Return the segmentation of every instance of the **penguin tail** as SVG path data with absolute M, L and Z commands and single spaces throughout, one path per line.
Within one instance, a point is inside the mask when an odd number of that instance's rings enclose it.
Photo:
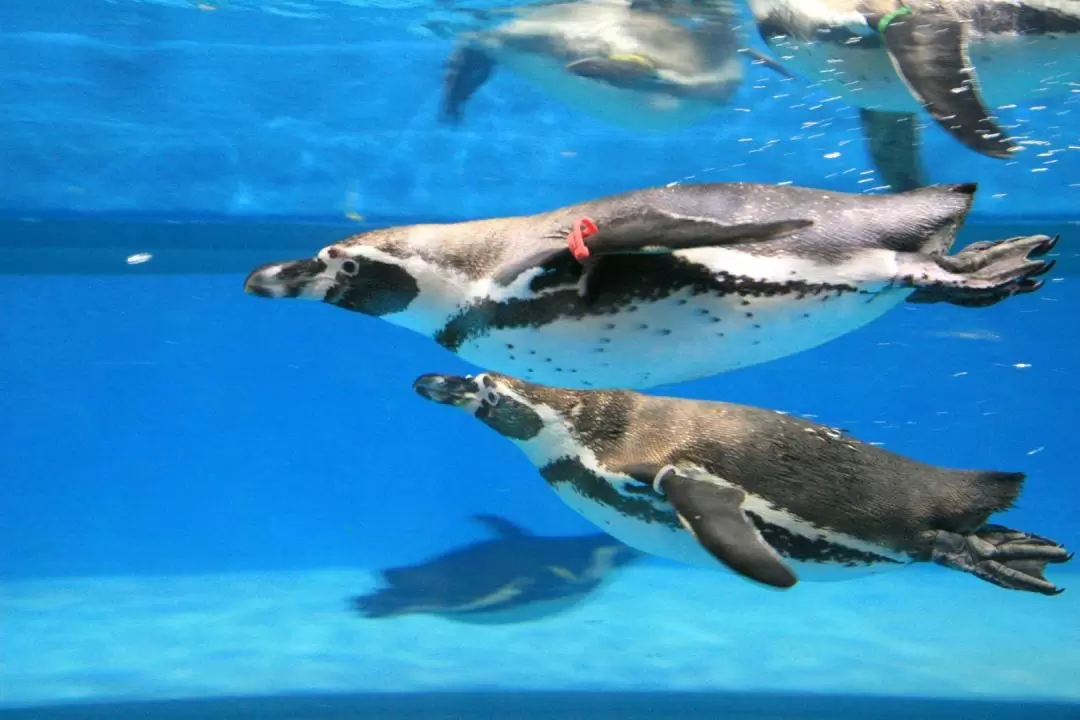
M 985 581 L 1000 587 L 1053 596 L 1065 591 L 1046 579 L 1044 573 L 1047 565 L 1065 563 L 1072 559 L 1073 554 L 1057 542 L 1040 536 L 997 525 L 985 525 L 973 534 L 965 536 L 947 532 L 937 532 L 932 559 L 938 564 L 972 574 Z
M 1003 511 L 1013 507 L 1022 490 L 1026 477 L 1026 473 L 1018 472 L 982 471 L 980 475 L 980 489 L 995 511 Z
M 965 535 L 974 532 L 985 524 L 992 515 L 1014 507 L 1022 489 L 1026 477 L 1024 473 L 992 471 L 953 471 L 961 474 L 960 491 L 949 502 L 955 511 L 945 513 L 948 518 L 943 524 L 949 531 Z
M 901 227 L 908 228 L 894 234 L 886 241 L 890 249 L 900 252 L 937 256 L 949 252 L 972 207 L 978 187 L 976 183 L 929 185 L 897 193 L 880 195 L 881 211 L 894 218 L 903 218 Z

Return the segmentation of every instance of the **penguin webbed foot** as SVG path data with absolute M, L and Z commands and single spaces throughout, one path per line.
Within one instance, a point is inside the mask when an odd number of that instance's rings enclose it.
M 1053 249 L 1059 240 L 1060 236 L 1035 235 L 1015 237 L 996 241 L 985 241 L 974 243 L 955 255 L 926 258 L 922 261 L 923 267 L 914 269 L 907 278 L 917 289 L 906 301 L 914 303 L 944 302 L 963 307 L 983 307 L 995 304 L 1013 295 L 1035 292 L 1041 288 L 1045 281 L 1034 279 L 1052 270 L 1056 261 L 1040 259 Z
M 1047 580 L 1043 575 L 1046 565 L 1066 563 L 1074 555 L 1058 543 L 1043 537 L 1010 529 L 1000 525 L 986 525 L 975 533 L 967 535 L 944 531 L 937 531 L 934 538 L 932 560 L 941 565 L 969 573 L 987 582 L 1004 588 L 1027 591 L 1052 596 L 1065 591 Z

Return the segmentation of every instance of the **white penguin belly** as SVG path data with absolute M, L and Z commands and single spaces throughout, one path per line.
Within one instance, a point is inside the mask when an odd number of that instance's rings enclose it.
M 656 523 L 648 523 L 620 513 L 616 509 L 586 497 L 570 486 L 561 485 L 554 488 L 557 495 L 569 506 L 599 528 L 627 545 L 645 553 L 685 564 L 732 572 L 729 568 L 706 551 L 688 531 Z M 889 571 L 906 566 L 907 562 L 849 566 L 836 563 L 803 561 L 784 557 L 782 561 L 794 571 L 800 581 L 824 582 L 848 580 Z M 811 525 L 792 522 L 792 527 L 809 536 L 816 531 Z M 885 548 L 875 548 L 878 553 L 886 553 Z M 825 539 L 829 534 L 819 534 Z M 672 517 L 676 512 L 671 509 Z
M 1080 77 L 1080 36 L 993 36 L 972 38 L 969 49 L 972 64 L 975 68 L 984 102 L 993 108 L 1071 93 L 1070 82 Z M 894 69 L 885 49 L 868 49 L 790 38 L 775 43 L 772 48 L 782 63 L 812 83 L 821 83 L 825 91 L 837 93 L 851 104 L 870 109 L 895 112 L 919 113 L 923 110 Z
M 531 53 L 521 53 L 502 48 L 493 52 L 499 64 L 535 84 L 568 106 L 614 125 L 633 130 L 661 132 L 681 129 L 700 122 L 716 109 L 714 105 L 702 101 L 661 92 L 642 92 L 619 89 L 605 83 L 577 76 L 567 71 L 562 63 L 547 56 Z
M 905 300 L 912 290 L 887 285 L 895 273 L 895 253 L 871 249 L 845 265 L 832 267 L 784 258 L 755 258 L 731 249 L 681 251 L 685 256 L 751 279 L 782 283 L 793 280 L 815 283 L 848 284 L 868 293 L 825 291 L 798 296 L 796 292 L 766 297 L 747 295 L 693 295 L 687 288 L 660 300 L 638 302 L 611 314 L 591 314 L 578 318 L 568 317 L 537 327 L 491 328 L 487 334 L 467 340 L 457 353 L 473 364 L 542 384 L 579 388 L 643 388 L 692 380 L 774 360 L 821 345 L 871 322 Z
M 684 529 L 627 515 L 610 505 L 588 496 L 575 486 L 566 482 L 552 483 L 553 490 L 566 504 L 606 533 L 642 552 L 682 563 L 730 571 L 724 564 L 710 554 Z M 830 533 L 774 507 L 761 498 L 748 498 L 743 508 L 756 514 L 765 521 L 802 537 L 826 540 L 849 549 L 881 555 L 897 561 L 871 564 L 846 565 L 838 563 L 784 559 L 801 580 L 822 581 L 849 579 L 903 567 L 909 560 L 896 552 L 838 533 Z M 571 437 L 553 409 L 533 403 L 545 424 L 545 430 L 527 441 L 514 441 L 536 467 L 541 468 L 561 459 L 572 458 L 617 490 L 621 496 L 651 503 L 655 508 L 673 519 L 677 517 L 673 508 L 666 502 L 627 492 L 622 489 L 638 482 L 627 476 L 606 471 L 592 451 Z

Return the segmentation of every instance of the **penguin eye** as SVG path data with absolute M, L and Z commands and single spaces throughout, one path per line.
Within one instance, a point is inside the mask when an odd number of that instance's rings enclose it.
M 358 271 L 358 265 L 355 261 L 350 259 L 351 260 L 345 260 L 341 265 L 341 271 L 347 275 L 351 276 L 355 276 Z

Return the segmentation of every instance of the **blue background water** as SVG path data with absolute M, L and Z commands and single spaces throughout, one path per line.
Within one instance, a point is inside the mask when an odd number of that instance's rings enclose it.
M 752 66 L 736 101 L 700 125 L 676 133 L 647 135 L 620 129 L 568 109 L 509 72 L 498 72 L 468 105 L 465 126 L 447 130 L 436 123 L 439 84 L 450 43 L 423 33 L 422 23 L 434 15 L 420 3 L 374 3 L 367 9 L 345 2 L 228 2 L 215 11 L 197 11 L 195 2 L 64 3 L 61 13 L 54 4 L 9 0 L 0 9 L 0 159 L 0 206 L 12 209 L 323 216 L 355 211 L 363 215 L 460 218 L 537 211 L 605 193 L 687 179 L 784 181 L 856 191 L 875 186 L 853 109 L 823 90 Z M 935 182 L 983 182 L 976 214 L 1072 217 L 1080 193 L 1076 85 L 1050 84 L 1064 93 L 1000 113 L 1015 135 L 1031 134 L 1034 145 L 1005 163 L 966 152 L 935 126 L 926 128 L 924 154 Z M 763 49 L 755 32 L 746 32 L 747 45 Z
M 483 535 L 468 516 L 498 512 L 553 535 L 594 529 L 563 505 L 512 447 L 458 413 L 421 401 L 409 388 L 420 373 L 472 370 L 422 338 L 380 322 L 311 303 L 267 303 L 241 293 L 243 273 L 258 262 L 304 256 L 335 238 L 371 225 L 531 212 L 619 190 L 689 179 L 783 181 L 859 192 L 875 185 L 851 109 L 811 88 L 797 90 L 755 68 L 737 103 L 700 126 L 667 135 L 637 135 L 572 112 L 515 76 L 500 74 L 474 99 L 465 128 L 449 131 L 434 122 L 438 83 L 448 43 L 416 32 L 425 12 L 410 7 L 363 9 L 341 3 L 244 5 L 201 11 L 192 3 L 43 3 L 9 0 L 0 7 L 0 354 L 0 581 L 381 567 L 414 562 Z M 1009 115 L 1048 143 L 1009 164 L 978 158 L 927 127 L 925 152 L 935 181 L 980 181 L 976 217 L 963 241 L 1030 232 L 1065 232 L 1059 266 L 1042 292 L 979 310 L 929 306 L 902 307 L 866 328 L 817 349 L 769 364 L 657 392 L 741 402 L 810 415 L 904 454 L 948 466 L 1025 471 L 1030 477 L 1019 507 L 1001 518 L 1009 524 L 1080 547 L 1074 460 L 1080 345 L 1076 328 L 1075 208 L 1080 168 L 1074 93 Z M 138 251 L 154 256 L 142 266 L 124 262 Z M 1045 607 L 1024 599 L 1018 618 Z M 812 663 L 825 645 L 802 650 Z
M 13 309 L 3 327 L 4 442 L 0 454 L 8 479 L 0 492 L 5 511 L 0 542 L 20 550 L 0 557 L 4 574 L 22 576 L 222 571 L 356 565 L 371 567 L 413 561 L 481 533 L 464 519 L 474 512 L 500 512 L 552 533 L 588 531 L 590 527 L 563 506 L 514 447 L 464 416 L 420 399 L 410 390 L 413 379 L 425 372 L 471 371 L 468 365 L 419 337 L 378 321 L 314 303 L 271 303 L 242 295 L 240 274 L 143 276 L 11 276 L 0 285 L 2 306 Z M 1080 546 L 1075 514 L 1078 492 L 1070 471 L 1080 388 L 1074 372 L 1080 353 L 1067 308 L 1080 301 L 1071 276 L 1049 284 L 1043 292 L 982 310 L 904 306 L 875 324 L 818 349 L 772 363 L 656 392 L 727 400 L 807 414 L 900 452 L 944 465 L 1026 471 L 1031 475 L 1020 506 L 1006 519 L 1013 524 Z

